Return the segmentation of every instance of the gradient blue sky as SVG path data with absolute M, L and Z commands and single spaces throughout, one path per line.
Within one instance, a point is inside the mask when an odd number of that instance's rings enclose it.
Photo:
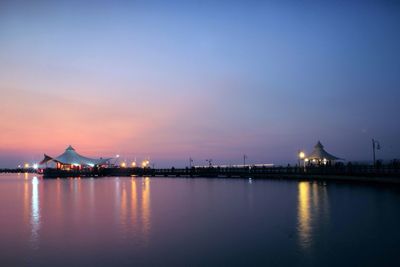
M 151 157 L 157 166 L 185 166 L 190 155 L 197 164 L 205 164 L 205 158 L 213 158 L 216 163 L 240 163 L 244 152 L 253 163 L 294 163 L 299 148 L 309 152 L 319 139 L 331 153 L 349 160 L 371 160 L 371 137 L 378 139 L 383 146 L 377 157 L 385 159 L 400 158 L 400 51 L 400 4 L 391 1 L 243 1 L 0 1 L 0 95 L 1 99 L 0 166 L 12 167 L 21 162 L 40 160 L 44 152 L 57 156 L 70 144 L 82 153 L 92 156 L 112 156 L 118 153 L 125 159 Z

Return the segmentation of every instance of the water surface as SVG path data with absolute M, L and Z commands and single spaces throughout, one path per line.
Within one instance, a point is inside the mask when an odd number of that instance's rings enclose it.
M 39 176 L 24 174 L 1 174 L 0 179 L 0 266 L 134 266 L 152 265 L 161 266 L 231 266 L 235 265 L 292 266 L 379 266 L 400 264 L 400 188 L 365 185 L 285 181 L 234 179 L 146 178 L 113 177 L 96 179 L 64 179 L 44 180 Z

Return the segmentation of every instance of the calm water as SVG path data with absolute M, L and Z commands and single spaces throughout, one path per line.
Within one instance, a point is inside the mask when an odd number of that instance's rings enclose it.
M 134 266 L 150 265 L 165 266 L 193 265 L 200 266 L 243 265 L 340 266 L 367 266 L 400 265 L 400 188 L 339 184 L 260 180 L 223 179 L 147 178 L 119 178 L 46 180 L 30 175 L 2 174 L 0 178 L 0 266 Z

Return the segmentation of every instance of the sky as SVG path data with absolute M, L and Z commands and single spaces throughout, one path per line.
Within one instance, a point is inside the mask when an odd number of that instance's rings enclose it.
M 149 158 L 157 167 L 186 166 L 191 156 L 197 165 L 206 164 L 205 159 L 212 159 L 217 165 L 242 163 L 243 154 L 247 154 L 249 163 L 294 163 L 299 149 L 309 153 L 319 139 L 329 152 L 344 159 L 354 161 L 372 160 L 372 137 L 380 141 L 382 148 L 376 155 L 381 159 L 400 158 L 400 51 L 400 4 L 395 1 L 99 1 L 3 1 L 0 6 L 0 167 L 13 167 L 20 163 L 40 161 L 45 153 L 56 157 L 70 144 L 81 154 L 94 157 L 119 155 L 126 160 Z

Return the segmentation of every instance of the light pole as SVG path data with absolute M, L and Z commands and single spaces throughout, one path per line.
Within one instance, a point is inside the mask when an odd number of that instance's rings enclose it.
M 207 161 L 209 165 L 209 167 L 212 167 L 212 159 L 206 159 L 206 163 Z
M 246 160 L 248 157 L 245 153 L 243 156 L 243 167 L 247 166 L 246 165 Z
M 190 156 L 189 161 L 189 167 L 191 170 L 192 166 L 193 160 Z
M 306 156 L 304 152 L 300 150 L 299 149 L 298 156 L 298 164 L 300 169 L 301 162 L 303 159 L 304 163 L 304 169 L 305 167 L 305 158 Z
M 372 139 L 372 143 L 373 155 L 373 166 L 376 167 L 376 150 L 380 150 L 381 146 L 380 148 L 380 144 L 379 141 L 378 141 L 374 139 Z

